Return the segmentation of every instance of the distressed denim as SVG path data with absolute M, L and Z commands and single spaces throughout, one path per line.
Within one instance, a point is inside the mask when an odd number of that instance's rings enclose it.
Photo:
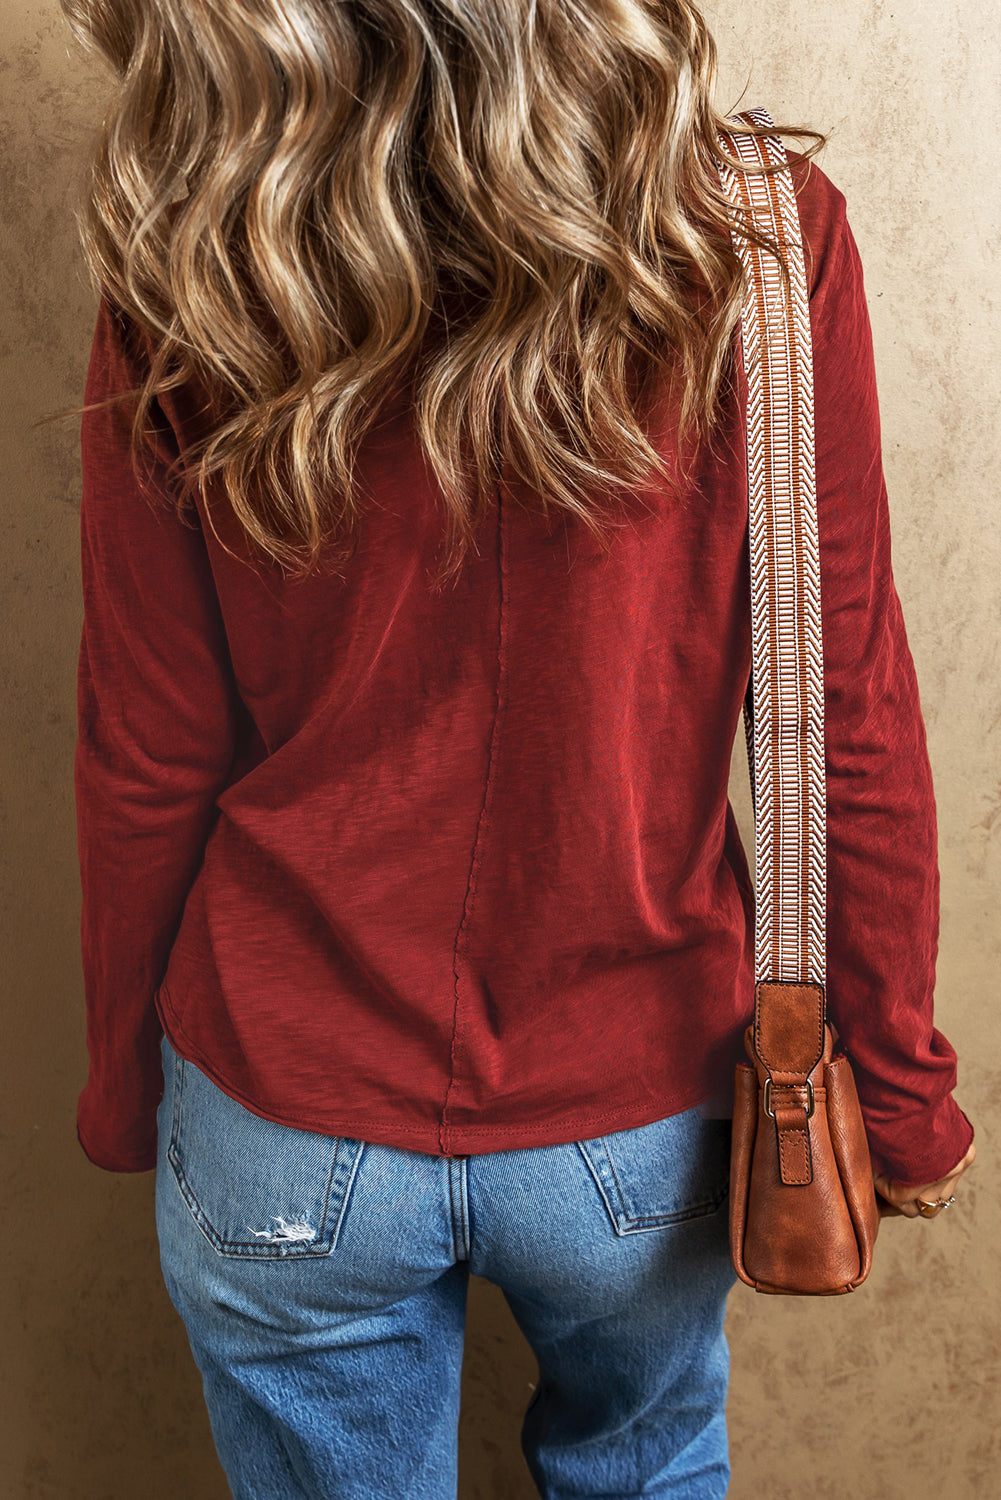
M 499 1285 L 538 1362 L 539 1380 L 522 1418 L 522 1449 L 540 1495 L 552 1500 L 670 1496 L 678 1500 L 714 1500 L 726 1494 L 730 1474 L 725 1409 L 729 1370 L 723 1312 L 735 1277 L 728 1251 L 726 1212 L 731 1123 L 694 1108 L 647 1125 L 576 1142 L 450 1158 L 293 1129 L 261 1118 L 226 1094 L 163 1038 L 165 1090 L 159 1113 L 156 1209 L 163 1275 L 201 1373 L 215 1444 L 234 1497 L 246 1500 L 456 1500 L 460 1376 L 469 1272 Z

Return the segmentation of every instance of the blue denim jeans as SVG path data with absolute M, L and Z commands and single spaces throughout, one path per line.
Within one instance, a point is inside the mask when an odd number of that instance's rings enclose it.
M 236 1500 L 456 1500 L 460 1375 L 469 1273 L 499 1285 L 539 1364 L 539 1381 L 524 1414 L 521 1445 L 539 1493 L 550 1500 L 668 1496 L 681 1500 L 714 1500 L 726 1494 L 730 1474 L 725 1409 L 729 1370 L 723 1311 L 734 1276 L 728 1249 L 726 1212 L 731 1122 L 704 1117 L 697 1107 L 648 1125 L 571 1143 L 450 1158 L 292 1129 L 260 1118 L 232 1099 L 163 1040 L 165 1092 L 160 1108 L 156 1208 L 163 1274 L 199 1367 L 217 1452 Z

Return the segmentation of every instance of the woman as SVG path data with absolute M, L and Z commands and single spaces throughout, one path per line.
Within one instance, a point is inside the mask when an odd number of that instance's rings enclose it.
M 742 394 L 733 352 L 742 291 L 716 172 L 715 49 L 698 10 L 685 2 L 162 0 L 154 7 L 64 0 L 64 12 L 118 75 L 87 201 L 83 241 L 101 295 L 83 421 L 83 627 L 77 779 L 90 1072 L 77 1117 L 83 1150 L 108 1171 L 156 1170 L 162 1270 L 201 1371 L 215 1438 L 234 1496 L 442 1497 L 453 1493 L 465 1297 L 470 1269 L 500 1285 L 540 1364 L 522 1443 L 541 1495 L 724 1495 L 726 1488 L 728 1094 L 752 1003 L 753 890 L 727 794 L 730 753 L 751 665 Z M 905 1216 L 949 1196 L 974 1156 L 972 1125 L 953 1099 L 957 1057 L 932 1020 L 938 891 L 934 798 L 914 671 L 893 579 L 869 321 L 843 194 L 811 160 L 824 137 L 792 128 L 814 146 L 791 157 L 808 262 L 814 345 L 828 777 L 828 1009 L 855 1067 L 880 1193 Z

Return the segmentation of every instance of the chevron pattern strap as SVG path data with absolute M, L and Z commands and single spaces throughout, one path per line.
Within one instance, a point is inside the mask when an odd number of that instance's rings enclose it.
M 741 122 L 771 128 L 774 123 L 765 111 L 757 108 L 731 118 L 733 129 L 719 135 L 722 150 L 751 166 L 779 164 L 775 174 L 748 174 L 719 160 L 720 181 L 731 202 L 731 240 L 748 278 L 741 318 L 741 348 L 748 389 L 747 458 L 752 618 L 752 679 L 743 709 L 755 820 L 755 981 L 826 983 L 826 809 L 822 632 L 816 494 L 812 345 L 807 284 L 798 208 L 788 159 L 780 136 L 751 136 L 739 130 Z M 786 289 L 776 257 L 741 233 L 742 218 L 781 247 L 791 283 Z

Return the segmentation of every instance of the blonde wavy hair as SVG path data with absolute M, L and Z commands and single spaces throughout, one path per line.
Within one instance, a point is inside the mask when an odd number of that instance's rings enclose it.
M 340 570 L 356 550 L 362 505 L 355 488 L 355 454 L 389 390 L 408 374 L 415 431 L 447 507 L 448 544 L 437 584 L 456 574 L 507 463 L 542 511 L 570 512 L 605 543 L 614 515 L 594 497 L 628 494 L 656 473 L 678 493 L 683 466 L 667 464 L 644 432 L 644 394 L 653 371 L 665 375 L 677 415 L 677 451 L 713 430 L 744 289 L 715 165 L 724 121 L 711 104 L 718 54 L 700 10 L 684 0 L 85 0 L 60 0 L 73 34 L 110 64 L 117 84 L 93 154 L 79 229 L 94 284 L 149 342 L 144 385 L 109 399 L 136 399 L 131 458 L 137 466 L 155 398 L 193 378 L 202 384 L 212 418 L 204 435 L 180 454 L 168 477 L 179 510 L 214 477 L 248 537 L 279 566 L 303 574 L 323 561 Z M 781 125 L 780 133 L 813 138 L 811 157 L 828 139 L 815 129 Z

